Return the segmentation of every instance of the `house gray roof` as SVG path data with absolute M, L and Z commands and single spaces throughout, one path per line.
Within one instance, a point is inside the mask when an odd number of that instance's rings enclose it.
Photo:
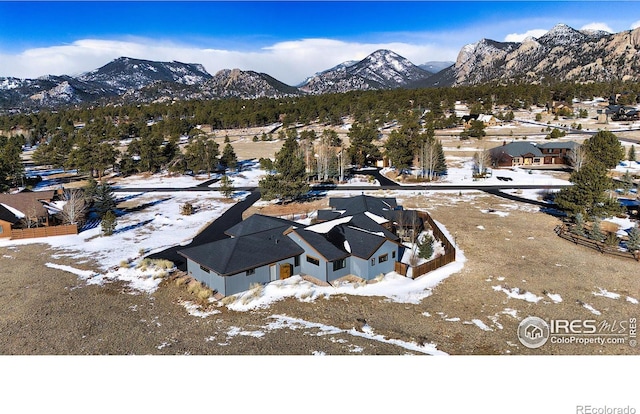
M 352 216 L 360 213 L 369 212 L 383 217 L 383 211 L 392 210 L 397 207 L 397 202 L 395 198 L 379 198 L 363 195 L 356 196 L 347 198 L 330 198 L 329 202 L 330 206 L 336 210 L 344 210 L 343 216 Z
M 302 254 L 304 250 L 283 233 L 283 228 L 278 228 L 250 234 L 239 237 L 234 237 L 182 250 L 177 253 L 221 275 L 226 276 L 232 275 Z
M 535 144 L 528 142 L 512 142 L 510 143 L 501 145 L 490 150 L 491 154 L 495 157 L 501 154 L 506 154 L 512 157 L 520 157 L 527 154 L 531 154 L 535 157 L 543 157 L 543 155 L 539 148 Z
M 552 142 L 541 144 L 538 145 L 539 148 L 549 149 L 553 148 L 554 149 L 568 149 L 572 150 L 576 148 L 579 144 L 573 141 L 565 141 L 563 142 Z
M 304 226 L 298 223 L 276 217 L 267 216 L 259 214 L 255 214 L 226 230 L 225 234 L 234 237 L 238 237 L 261 232 L 267 230 L 280 229 L 284 229 L 292 226 L 296 227 L 300 227 Z
M 379 234 L 375 234 L 352 226 L 339 226 L 342 228 L 344 236 L 349 245 L 351 250 L 351 254 L 357 257 L 368 259 L 372 256 L 387 239 Z
M 17 216 L 8 209 L 1 204 L 0 205 L 0 220 L 14 224 L 18 222 L 19 220 Z
M 342 245 L 339 245 L 339 241 L 335 234 L 333 229 L 327 233 L 318 233 L 310 230 L 302 229 L 298 229 L 293 231 L 304 241 L 321 255 L 328 261 L 333 261 L 347 257 L 351 254 L 345 250 L 344 243 L 344 238 L 342 241 Z

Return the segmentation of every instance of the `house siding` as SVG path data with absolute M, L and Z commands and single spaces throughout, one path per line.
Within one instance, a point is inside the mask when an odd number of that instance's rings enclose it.
M 224 277 L 226 286 L 226 291 L 225 296 L 232 295 L 244 291 L 249 290 L 251 285 L 255 283 L 264 284 L 271 282 L 270 271 L 270 266 L 275 265 L 276 267 L 276 280 L 280 279 L 280 265 L 285 264 L 290 264 L 292 267 L 292 275 L 299 273 L 299 267 L 294 267 L 294 258 L 290 258 L 256 268 L 255 269 L 255 274 L 247 276 L 245 271 L 241 272 L 237 274 Z
M 1 220 L 0 221 L 0 238 L 9 237 L 11 236 L 11 223 Z
M 351 270 L 351 264 L 353 257 L 348 257 L 344 259 L 346 263 L 345 267 L 334 272 L 333 269 L 333 262 L 327 262 L 326 269 L 327 281 L 332 281 L 337 279 L 348 275 L 352 273 Z
M 211 271 L 208 273 L 201 269 L 199 263 L 187 258 L 187 266 L 188 274 L 197 280 L 203 283 L 212 289 L 217 291 L 223 295 L 227 295 L 225 287 L 225 281 L 224 277 L 219 275 L 213 271 Z
M 358 276 L 366 280 L 371 280 L 381 274 L 385 274 L 394 271 L 395 267 L 395 263 L 398 259 L 398 245 L 390 241 L 385 241 L 375 253 L 368 259 L 364 259 L 355 257 L 351 257 L 352 261 L 351 269 L 353 274 Z M 388 254 L 386 262 L 379 263 L 379 257 L 385 254 Z M 375 258 L 375 264 L 371 266 L 371 259 Z M 396 252 L 396 258 L 393 257 L 393 252 Z
M 300 273 L 300 267 L 295 267 L 294 257 L 283 260 L 256 268 L 254 274 L 247 276 L 245 271 L 229 276 L 221 276 L 212 270 L 208 273 L 201 269 L 199 264 L 190 259 L 187 259 L 187 267 L 189 275 L 225 296 L 231 295 L 248 290 L 253 283 L 265 284 L 271 282 L 270 273 L 270 266 L 276 264 L 276 279 L 279 279 L 280 264 L 290 264 L 292 267 L 292 275 Z
M 332 266 L 331 262 L 329 262 L 321 255 L 307 244 L 304 240 L 294 233 L 291 233 L 287 235 L 304 250 L 300 257 L 300 273 L 306 274 L 322 281 L 328 282 L 327 277 L 327 272 L 328 266 Z M 306 261 L 307 255 L 319 260 L 319 265 L 315 265 Z

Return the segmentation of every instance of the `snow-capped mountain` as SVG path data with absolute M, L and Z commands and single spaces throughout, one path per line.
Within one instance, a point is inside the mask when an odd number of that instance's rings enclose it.
M 188 85 L 201 84 L 212 77 L 201 64 L 187 64 L 179 62 L 159 62 L 121 57 L 102 67 L 79 76 L 78 80 L 102 86 L 106 90 L 110 90 L 121 93 L 131 89 L 140 89 L 155 82 L 173 82 Z
M 176 99 L 184 100 L 197 99 L 212 99 L 229 98 L 252 99 L 264 97 L 274 98 L 297 95 L 303 93 L 296 88 L 283 83 L 266 74 L 252 71 L 244 71 L 237 69 L 223 69 L 201 84 L 193 85 L 188 85 L 172 82 L 157 82 L 139 89 L 131 89 L 121 96 L 125 102 L 158 102 Z
M 415 65 L 405 58 L 389 50 L 377 50 L 362 60 L 353 64 L 342 64 L 314 76 L 299 87 L 302 91 L 312 94 L 335 93 L 345 92 L 353 90 L 365 90 L 390 89 L 402 87 L 426 78 L 433 74 Z
M 490 82 L 508 82 L 519 81 L 535 83 L 565 81 L 640 81 L 640 28 L 613 34 L 603 31 L 574 29 L 564 24 L 559 24 L 539 38 L 530 37 L 521 42 L 502 42 L 486 39 L 462 47 L 454 65 L 447 62 L 429 62 L 419 67 L 392 51 L 378 50 L 360 61 L 349 61 L 315 74 L 297 87 L 287 85 L 266 74 L 236 69 L 221 70 L 213 76 L 201 65 L 176 62 L 159 62 L 121 57 L 100 68 L 76 77 L 64 76 L 46 76 L 36 79 L 0 78 L 0 110 L 24 111 L 95 102 L 153 102 L 171 100 L 238 98 L 280 97 L 304 94 L 338 93 L 356 90 L 368 90 L 480 84 Z
M 494 81 L 508 82 L 515 80 L 530 82 L 583 81 L 640 80 L 640 61 L 636 58 L 640 52 L 640 29 L 631 30 L 613 34 L 604 31 L 584 30 L 576 30 L 564 24 L 558 24 L 540 38 L 528 38 L 520 43 L 499 42 L 486 39 L 463 47 L 458 56 L 455 65 L 429 79 L 430 85 L 471 85 Z

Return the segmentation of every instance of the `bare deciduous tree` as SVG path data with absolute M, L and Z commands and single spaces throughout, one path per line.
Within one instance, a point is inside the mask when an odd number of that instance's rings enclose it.
M 569 160 L 571 164 L 575 171 L 579 171 L 584 165 L 587 159 L 587 155 L 585 150 L 582 145 L 577 145 L 569 154 Z
M 473 158 L 474 164 L 473 166 L 475 174 L 484 175 L 487 171 L 491 163 L 491 156 L 490 152 L 486 149 L 482 149 L 475 153 Z
M 65 202 L 59 215 L 65 224 L 80 224 L 84 219 L 87 208 L 84 195 L 81 189 L 72 189 L 70 190 L 66 190 L 63 194 L 63 199 Z

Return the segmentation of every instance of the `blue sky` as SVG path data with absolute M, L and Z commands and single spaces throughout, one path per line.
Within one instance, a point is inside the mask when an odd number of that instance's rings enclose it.
M 520 41 L 527 35 L 539 36 L 559 22 L 578 29 L 599 28 L 614 32 L 628 30 L 640 25 L 640 8 L 637 2 L 563 1 L 519 2 L 443 1 L 376 2 L 302 1 L 159 2 L 153 1 L 131 2 L 0 2 L 0 76 L 35 77 L 47 74 L 77 74 L 99 67 L 120 56 L 157 60 L 173 60 L 203 64 L 211 74 L 226 67 L 265 72 L 289 84 L 296 84 L 308 76 L 347 60 L 357 60 L 380 48 L 391 49 L 418 64 L 430 61 L 455 60 L 461 46 L 486 38 L 501 41 Z

